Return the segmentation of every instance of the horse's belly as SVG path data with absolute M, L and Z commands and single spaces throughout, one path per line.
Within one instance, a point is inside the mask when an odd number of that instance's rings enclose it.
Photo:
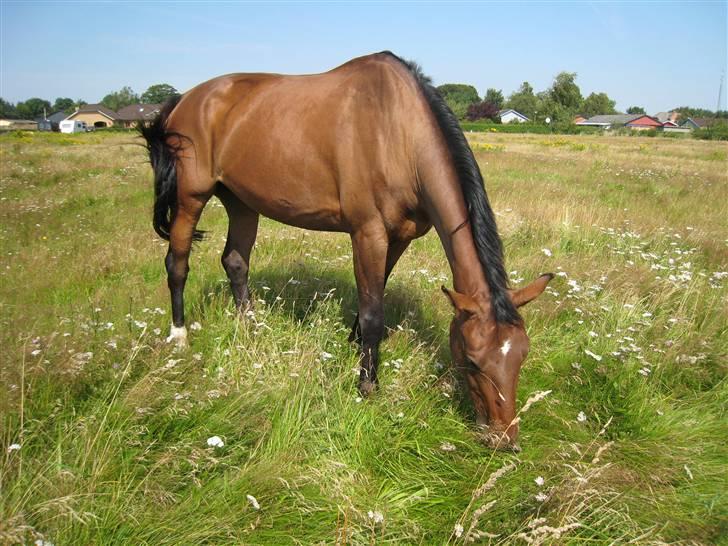
M 335 192 L 327 191 L 322 185 L 300 181 L 294 183 L 258 181 L 253 178 L 245 181 L 224 180 L 223 184 L 230 190 L 247 206 L 262 215 L 285 224 L 312 230 L 335 231 L 348 231 L 348 225 L 343 221 L 338 196 Z

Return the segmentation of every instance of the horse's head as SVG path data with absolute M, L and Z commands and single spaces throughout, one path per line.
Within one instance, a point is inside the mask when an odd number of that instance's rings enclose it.
M 443 288 L 456 312 L 450 328 L 450 343 L 454 362 L 466 378 L 476 411 L 476 423 L 487 427 L 486 438 L 492 447 L 503 449 L 517 449 L 518 423 L 516 419 L 516 392 L 520 368 L 528 353 L 529 341 L 522 322 L 516 325 L 497 323 L 492 315 L 490 304 L 484 297 L 473 297 Z M 537 298 L 543 291 L 554 275 L 548 274 L 540 277 L 529 285 L 519 290 L 510 291 L 511 299 L 517 308 Z

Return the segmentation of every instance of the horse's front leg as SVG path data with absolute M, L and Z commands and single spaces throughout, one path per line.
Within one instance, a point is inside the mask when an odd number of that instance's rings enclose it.
M 396 241 L 390 241 L 389 246 L 388 246 L 385 271 L 384 286 L 386 288 L 387 281 L 394 267 L 412 240 Z M 359 313 L 356 314 L 349 337 L 349 343 L 354 342 L 361 343 L 361 332 L 359 322 Z
M 172 324 L 167 342 L 174 343 L 179 349 L 188 347 L 187 332 L 184 320 L 184 301 L 183 294 L 189 268 L 188 264 L 195 228 L 207 199 L 186 198 L 179 203 L 170 231 L 170 239 L 169 249 L 165 260 L 172 307 Z
M 383 300 L 388 244 L 388 237 L 382 225 L 364 227 L 352 234 L 354 269 L 357 285 L 359 309 L 359 324 L 361 332 L 361 347 L 359 391 L 366 396 L 375 389 L 377 384 L 377 372 L 379 357 L 379 345 L 384 333 L 384 323 Z

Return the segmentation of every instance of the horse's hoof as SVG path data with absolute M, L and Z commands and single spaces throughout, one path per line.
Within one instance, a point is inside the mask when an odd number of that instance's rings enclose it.
M 189 347 L 187 332 L 186 326 L 179 327 L 171 326 L 170 333 L 165 342 L 174 344 L 176 350 L 183 350 Z
M 359 390 L 362 396 L 367 397 L 376 390 L 377 386 L 374 382 L 367 380 L 362 380 L 359 384 Z

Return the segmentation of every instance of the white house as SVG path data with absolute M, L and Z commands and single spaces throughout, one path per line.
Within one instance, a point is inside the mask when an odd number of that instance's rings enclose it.
M 525 122 L 530 121 L 526 116 L 512 109 L 507 109 L 499 112 L 501 123 L 505 124 L 514 122 L 521 123 Z

